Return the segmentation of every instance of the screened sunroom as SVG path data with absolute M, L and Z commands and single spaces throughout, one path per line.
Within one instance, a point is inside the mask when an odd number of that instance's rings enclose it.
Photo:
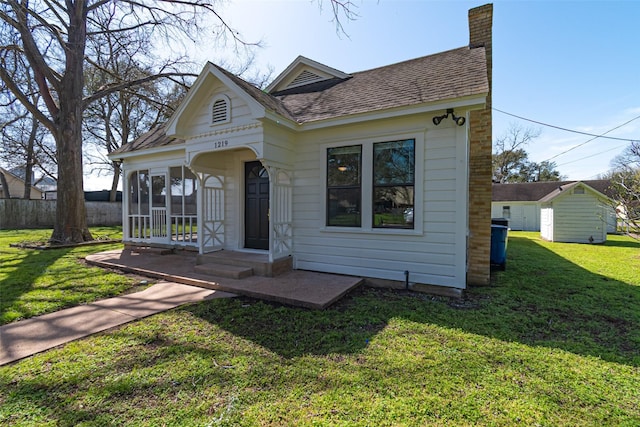
M 123 230 L 126 241 L 191 246 L 198 247 L 198 217 L 197 213 L 198 181 L 197 177 L 186 166 L 176 166 L 164 171 L 144 169 L 129 172 L 126 177 L 128 190 L 126 195 L 127 217 Z

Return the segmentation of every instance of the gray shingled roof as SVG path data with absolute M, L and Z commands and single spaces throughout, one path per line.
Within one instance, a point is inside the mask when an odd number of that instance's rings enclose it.
M 118 154 L 145 149 L 154 148 L 172 145 L 182 144 L 185 141 L 175 138 L 171 138 L 166 135 L 164 125 L 162 124 L 153 128 L 130 143 L 124 145 L 110 153 L 111 156 Z
M 481 95 L 489 92 L 484 48 L 474 48 L 464 47 L 370 70 L 354 73 L 347 79 L 334 79 L 296 88 L 296 90 L 270 94 L 265 92 L 218 66 L 211 64 L 268 110 L 297 123 L 304 123 L 358 114 L 423 104 L 468 96 Z M 165 136 L 164 126 L 158 126 L 130 143 L 111 153 L 116 154 L 183 143 L 185 141 Z
M 321 90 L 290 94 L 286 91 L 274 94 L 299 123 L 304 123 L 356 114 L 383 110 L 487 93 L 489 92 L 484 48 L 471 49 L 467 47 L 452 50 L 362 72 L 351 73 L 352 77 Z
M 548 181 L 544 182 L 514 183 L 502 184 L 493 183 L 492 187 L 492 201 L 496 202 L 519 201 L 537 202 L 552 196 L 558 194 L 561 188 L 565 191 L 579 181 Z M 597 191 L 611 197 L 610 180 L 583 180 L 582 182 Z
M 291 114 L 283 103 L 278 99 L 240 78 L 220 67 L 214 64 L 211 64 L 215 67 L 253 98 L 267 109 L 295 122 L 296 118 Z

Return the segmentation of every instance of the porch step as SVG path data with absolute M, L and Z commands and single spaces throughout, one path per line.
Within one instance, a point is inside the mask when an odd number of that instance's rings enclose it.
M 174 250 L 169 248 L 154 247 L 144 246 L 129 246 L 125 245 L 132 253 L 146 254 L 169 255 L 174 253 Z
M 198 255 L 196 263 L 199 265 L 220 265 L 242 267 L 251 269 L 254 275 L 268 277 L 274 277 L 285 273 L 292 270 L 292 261 L 291 257 L 286 257 L 275 261 L 270 264 L 268 256 L 269 255 L 225 250 Z
M 239 266 L 226 264 L 212 263 L 208 263 L 204 264 L 195 265 L 194 270 L 199 273 L 213 276 L 236 279 L 242 279 L 254 275 L 253 268 L 245 266 Z

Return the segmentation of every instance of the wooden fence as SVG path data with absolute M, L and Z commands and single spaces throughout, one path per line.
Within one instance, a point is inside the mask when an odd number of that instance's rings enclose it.
M 0 199 L 0 229 L 39 228 L 53 228 L 55 220 L 56 210 L 56 200 L 35 200 L 13 199 Z M 85 202 L 87 213 L 88 226 L 121 225 L 122 221 L 122 202 Z

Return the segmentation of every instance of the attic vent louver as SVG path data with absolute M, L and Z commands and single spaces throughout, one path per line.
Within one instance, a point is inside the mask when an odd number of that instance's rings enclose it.
M 288 88 L 300 86 L 318 81 L 323 79 L 322 77 L 314 73 L 307 70 L 304 70 L 287 86 Z
M 229 119 L 229 104 L 227 100 L 223 98 L 216 100 L 213 105 L 212 110 L 212 124 L 215 124 L 227 122 Z

